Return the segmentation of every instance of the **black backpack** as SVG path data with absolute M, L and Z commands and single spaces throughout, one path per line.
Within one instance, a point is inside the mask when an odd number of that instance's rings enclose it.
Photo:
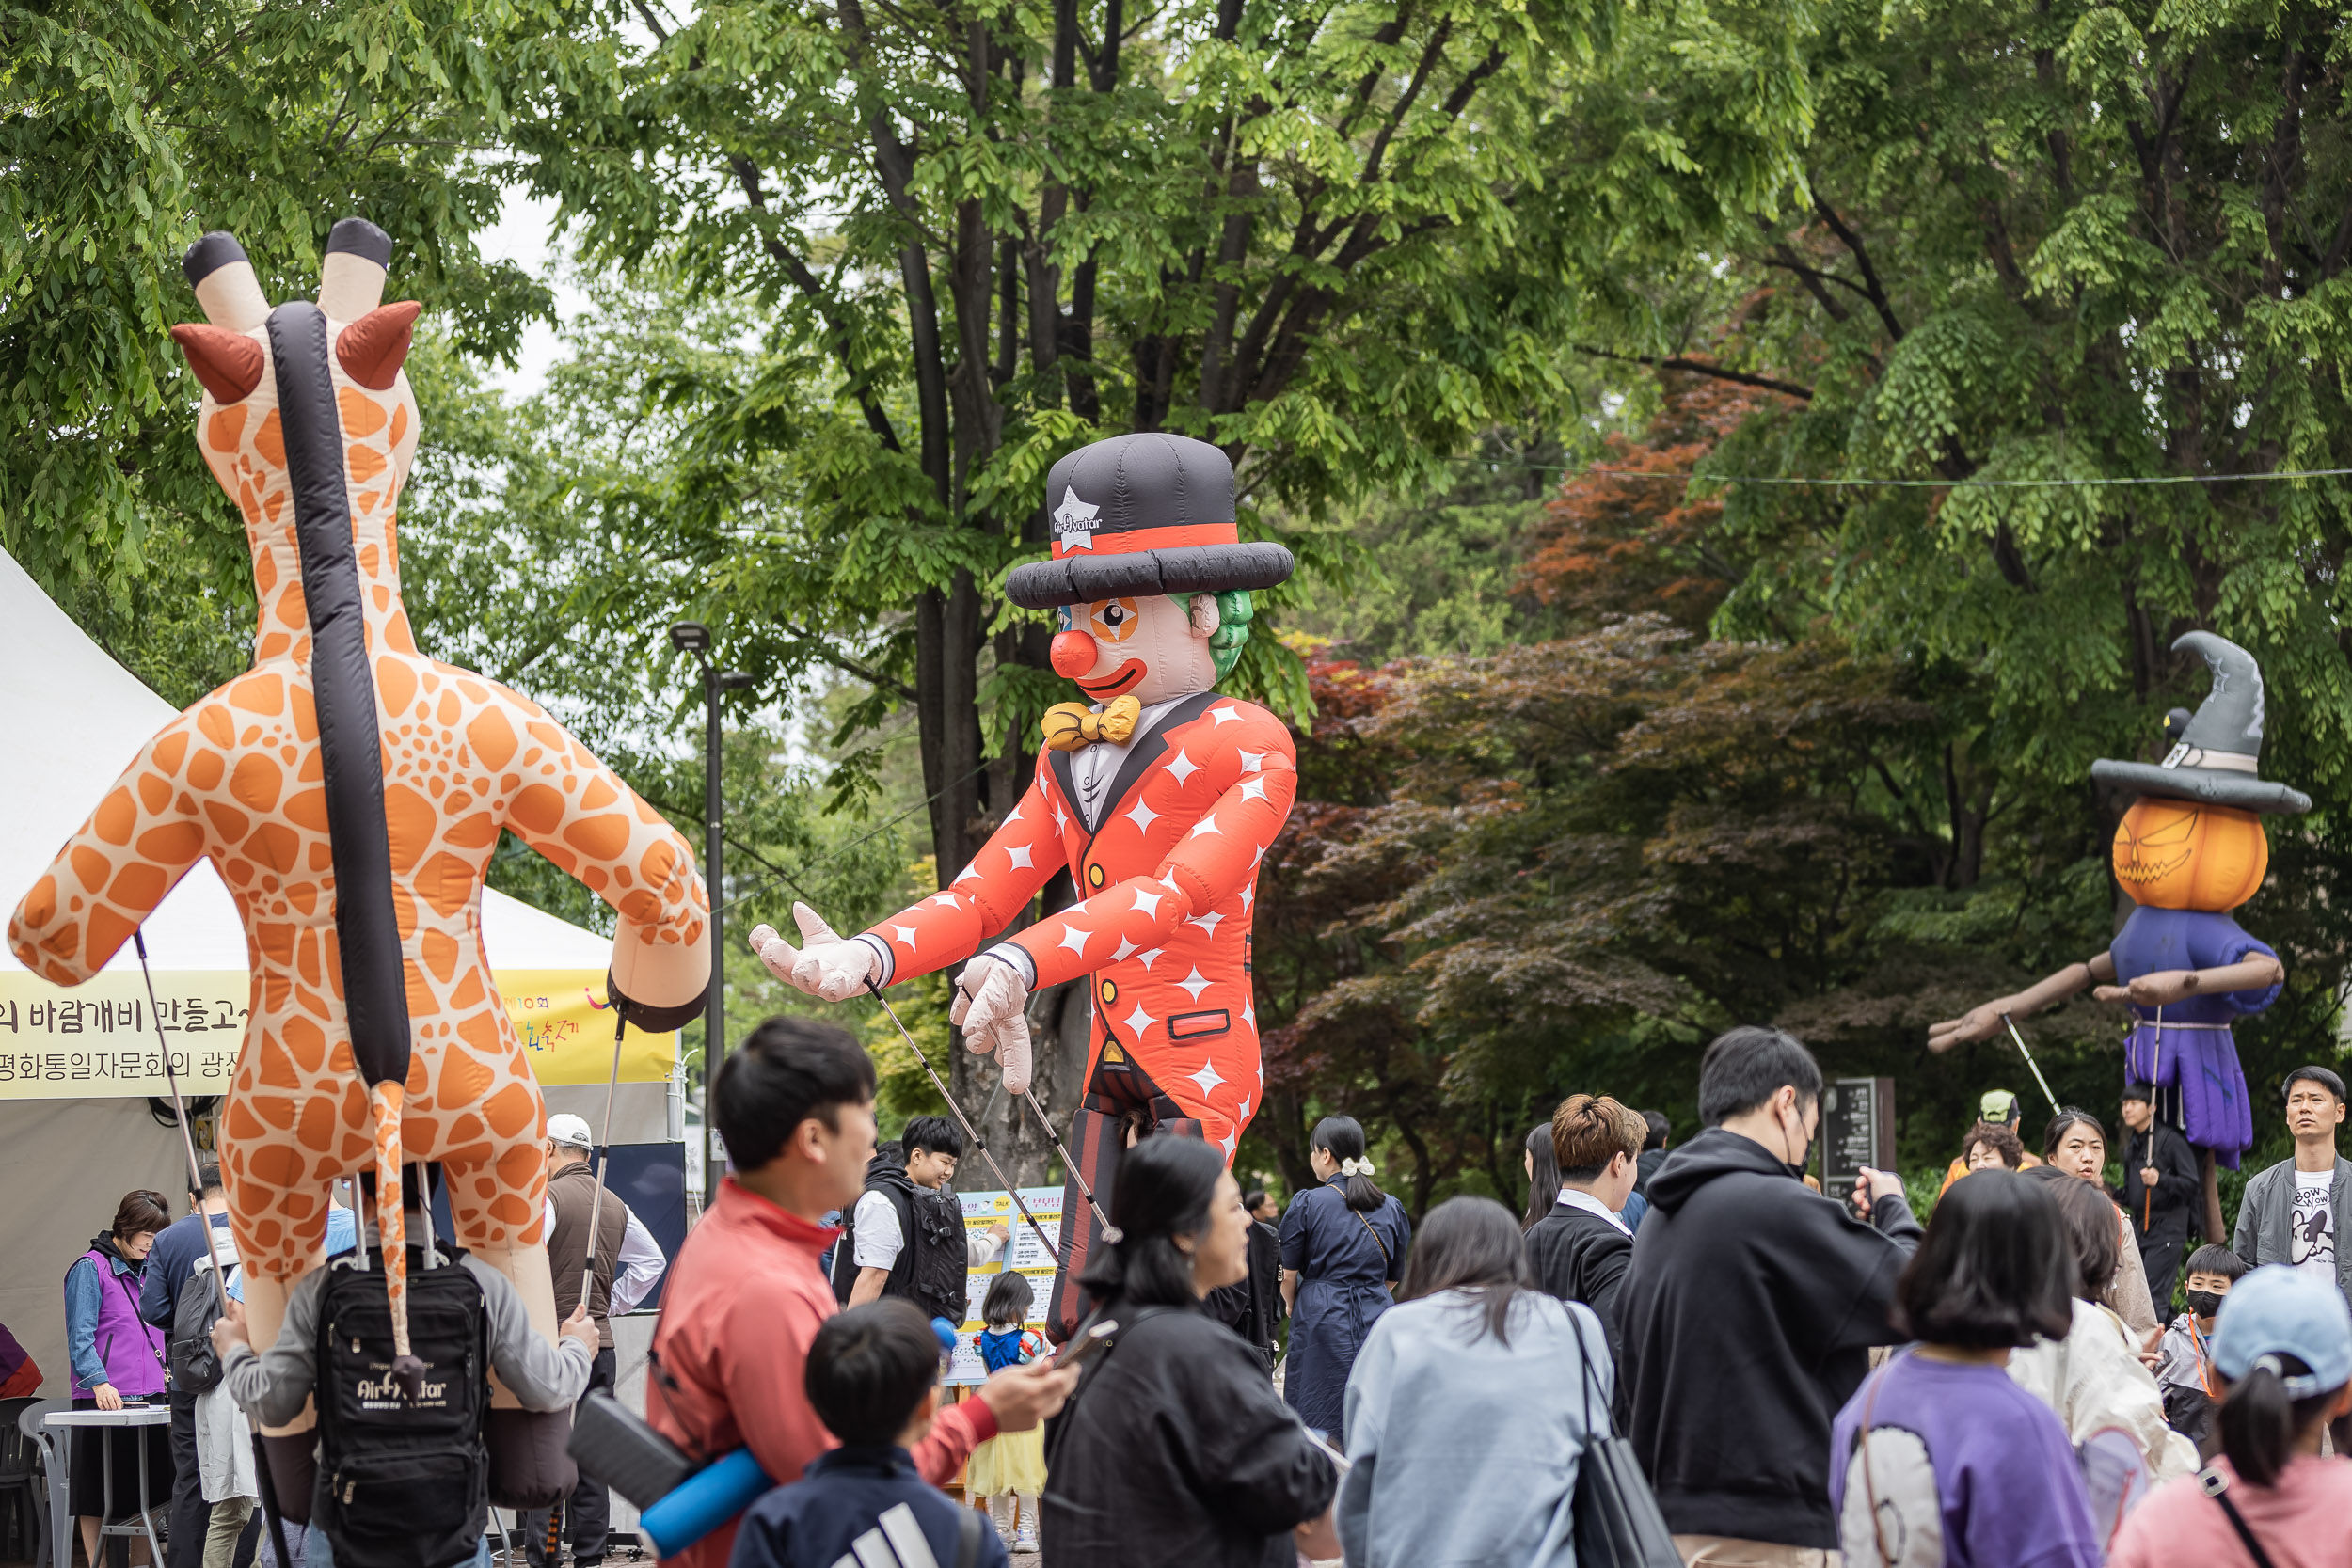
M 453 1248 L 440 1267 L 423 1268 L 421 1248 L 408 1252 L 407 1313 L 411 1351 L 426 1367 L 421 1397 L 412 1403 L 393 1380 L 391 1324 L 383 1270 L 359 1268 L 344 1258 L 331 1263 L 319 1306 L 316 1388 L 320 1460 L 312 1517 L 327 1534 L 339 1568 L 438 1568 L 472 1558 L 487 1525 L 487 1454 L 484 1434 L 489 1401 L 488 1314 L 481 1286 L 456 1260 L 464 1253 Z
M 968 1309 L 966 1229 L 960 1202 L 951 1192 L 916 1187 L 898 1166 L 869 1167 L 866 1192 L 879 1191 L 896 1211 L 903 1243 L 893 1265 L 883 1293 L 910 1300 L 929 1317 L 945 1317 L 956 1324 L 964 1322 Z M 854 1259 L 854 1223 L 838 1242 L 834 1280 L 836 1299 L 846 1305 L 860 1271 Z

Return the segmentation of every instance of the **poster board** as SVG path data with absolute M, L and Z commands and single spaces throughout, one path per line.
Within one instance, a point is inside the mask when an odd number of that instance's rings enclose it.
M 1007 1192 L 998 1190 L 958 1194 L 968 1231 L 980 1233 L 1002 1222 L 1009 1227 L 1009 1242 L 996 1262 L 971 1266 L 966 1275 L 967 1307 L 945 1382 L 948 1386 L 974 1386 L 985 1381 L 988 1374 L 974 1340 L 982 1329 L 980 1307 L 994 1277 L 1008 1267 L 1029 1277 L 1035 1297 L 1026 1326 L 1042 1332 L 1056 1264 L 1055 1257 L 1025 1221 Z M 1059 1241 L 1063 1189 L 1056 1186 L 1019 1188 L 1020 1197 L 1048 1235 Z

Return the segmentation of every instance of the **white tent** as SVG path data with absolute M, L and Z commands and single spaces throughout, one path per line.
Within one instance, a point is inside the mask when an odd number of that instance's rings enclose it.
M 87 638 L 4 551 L 0 554 L 0 921 L 45 869 L 58 849 L 174 710 Z M 178 1133 L 151 1116 L 145 1088 L 106 1092 L 95 1084 L 66 1098 L 10 1098 L 0 1085 L 0 1318 L 33 1354 L 45 1373 L 44 1394 L 63 1398 L 68 1386 L 60 1282 L 69 1265 L 105 1227 L 121 1194 L 144 1186 L 170 1195 L 179 1212 L 187 1180 Z M 217 974 L 221 990 L 243 995 L 248 975 L 246 942 L 232 899 L 209 862 L 199 861 L 143 927 L 151 960 L 157 972 Z M 501 975 L 519 972 L 601 980 L 610 958 L 610 941 L 493 891 L 485 892 L 483 942 Z M 616 1143 L 654 1142 L 677 1136 L 668 1084 L 623 1084 L 610 1134 Z M 549 1108 L 575 1111 L 602 1125 L 605 1095 L 600 1083 L 547 1086 Z M 0 949 L 0 986 L 51 990 Z M 0 1015 L 0 1054 L 8 1052 L 24 1026 L 22 1010 Z M 137 958 L 128 944 L 107 970 L 136 970 Z

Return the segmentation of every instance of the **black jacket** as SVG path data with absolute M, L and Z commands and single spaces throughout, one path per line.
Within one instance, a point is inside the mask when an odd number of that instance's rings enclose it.
M 2122 1201 L 2136 1236 L 2156 1243 L 2185 1241 L 2194 1216 L 2202 1207 L 2201 1172 L 2196 1156 L 2181 1132 L 2158 1121 L 2145 1133 L 2128 1132 L 2122 1150 L 2123 1185 Z M 2155 1186 L 2143 1192 L 2141 1170 L 2152 1164 L 2160 1175 Z
M 1669 1155 L 1670 1150 L 1661 1148 L 1645 1149 L 1636 1158 L 1637 1176 L 1633 1191 L 1646 1198 L 1648 1184 Z
M 1248 1236 L 1249 1276 L 1246 1280 L 1213 1290 L 1202 1306 L 1211 1318 L 1226 1323 L 1259 1351 L 1269 1374 L 1276 1361 L 1275 1349 L 1283 1310 L 1279 1289 L 1279 1235 L 1262 1222 L 1252 1221 Z
M 1589 1211 L 1571 1205 L 1560 1204 L 1526 1232 L 1524 1240 L 1531 1265 L 1540 1288 L 1564 1301 L 1581 1302 L 1592 1307 L 1600 1319 L 1613 1355 L 1620 1350 L 1617 1312 L 1620 1289 L 1631 1259 L 1633 1242 L 1621 1228 Z
M 1651 1212 L 1643 1221 L 1616 1307 L 1622 1335 L 1621 1376 L 1630 1387 L 1629 1434 L 1673 1532 L 1716 1535 L 1832 1550 L 1840 1541 L 1827 1490 L 1832 1420 L 1867 1374 L 1868 1348 L 1899 1338 L 1886 1323 L 1894 1284 L 1922 1233 L 1901 1196 L 1882 1197 L 1868 1226 L 1840 1204 L 1805 1189 L 1776 1156 L 1746 1138 L 1714 1127 L 1674 1152 L 1650 1183 Z
M 1047 1481 L 1041 1505 L 1045 1568 L 1290 1568 L 1296 1559 L 1294 1527 L 1321 1515 L 1337 1491 L 1337 1473 L 1273 1388 L 1257 1353 L 1229 1330 L 1190 1307 L 1124 1311 L 1113 1304 L 1105 1315 L 1123 1322 L 1113 1345 L 1086 1369 L 1070 1402 L 1047 1428 Z

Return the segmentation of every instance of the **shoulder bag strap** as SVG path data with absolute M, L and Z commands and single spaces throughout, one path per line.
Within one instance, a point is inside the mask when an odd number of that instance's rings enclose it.
M 648 1388 L 660 1395 L 664 1406 L 683 1436 L 683 1447 L 689 1458 L 698 1466 L 708 1465 L 712 1457 L 706 1446 L 691 1435 L 691 1426 L 678 1410 L 672 1396 L 678 1386 L 674 1373 L 661 1365 L 658 1352 L 649 1348 L 647 1353 Z
M 2201 1486 L 2221 1508 L 2257 1568 L 2274 1568 L 2274 1564 L 2233 1501 L 2227 1497 L 2228 1478 L 2216 1468 L 2210 1466 L 2198 1477 Z
M 1382 1256 L 1385 1268 L 1391 1261 L 1389 1250 L 1379 1233 L 1363 1212 L 1355 1210 L 1351 1206 L 1350 1211 L 1373 1238 Z
M 1876 1401 L 1888 1370 L 1894 1364 L 1891 1359 L 1874 1373 L 1865 1399 L 1857 1442 L 1862 1456 L 1866 1496 L 1871 1515 L 1874 1536 L 1882 1563 L 1892 1568 L 1898 1560 L 1884 1540 L 1883 1524 L 1874 1482 L 1874 1471 L 1868 1440 L 1873 1428 L 1872 1420 Z
M 1613 1418 L 1607 1402 L 1602 1402 L 1600 1427 L 1597 1430 L 1593 1417 L 1593 1395 L 1596 1379 L 1592 1357 L 1585 1341 L 1581 1323 L 1571 1308 L 1567 1314 L 1578 1344 L 1586 1440 L 1588 1447 L 1598 1436 L 1605 1437 L 1613 1436 Z
M 983 1537 L 983 1514 L 980 1509 L 965 1507 L 959 1510 L 958 1543 L 956 1556 L 956 1568 L 977 1568 Z
M 130 1289 L 127 1275 L 114 1275 L 114 1278 L 129 1307 L 134 1322 L 138 1324 L 144 1342 L 159 1367 L 167 1370 L 168 1365 L 165 1350 L 157 1338 L 160 1332 L 167 1339 L 167 1331 L 158 1331 L 140 1315 L 138 1295 Z

